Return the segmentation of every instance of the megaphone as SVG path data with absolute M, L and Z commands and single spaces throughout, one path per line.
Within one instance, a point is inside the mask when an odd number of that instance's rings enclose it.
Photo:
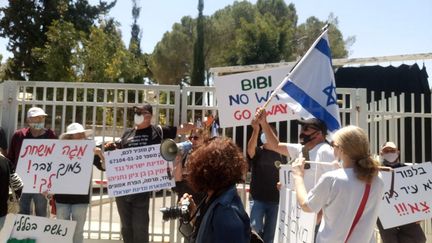
M 192 144 L 190 141 L 186 141 L 178 143 L 171 139 L 166 139 L 161 143 L 160 148 L 160 152 L 162 157 L 167 161 L 173 161 L 179 152 L 185 153 L 189 152 L 192 148 Z

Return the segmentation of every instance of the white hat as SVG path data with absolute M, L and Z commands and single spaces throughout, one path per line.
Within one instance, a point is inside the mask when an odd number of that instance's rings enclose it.
M 84 129 L 84 128 L 81 124 L 77 123 L 73 123 L 69 125 L 68 126 L 65 133 L 61 134 L 59 138 L 62 139 L 63 139 L 68 135 L 80 133 L 85 133 L 86 138 L 87 137 L 92 134 L 92 130 L 88 129 Z
M 28 110 L 27 115 L 28 118 L 40 116 L 47 116 L 47 115 L 44 110 L 38 107 L 33 107 Z

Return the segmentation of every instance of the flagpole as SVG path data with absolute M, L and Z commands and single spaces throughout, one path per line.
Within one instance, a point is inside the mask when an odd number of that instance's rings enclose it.
M 303 55 L 301 59 L 295 64 L 293 68 L 289 73 L 282 81 L 273 92 L 272 92 L 270 96 L 261 108 L 265 110 L 265 109 L 273 98 L 276 96 L 277 91 L 279 91 L 291 77 L 291 75 L 300 65 L 304 60 L 313 50 L 321 38 L 326 34 L 328 30 L 329 24 L 327 23 L 321 30 L 323 31 L 320 35 L 314 42 L 308 50 L 305 55 Z

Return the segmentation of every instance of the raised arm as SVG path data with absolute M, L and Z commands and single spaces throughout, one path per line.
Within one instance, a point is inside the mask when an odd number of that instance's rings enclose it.
M 271 127 L 266 118 L 267 115 L 264 109 L 258 109 L 255 115 L 255 119 L 257 119 L 262 129 L 265 134 L 267 142 L 265 148 L 271 150 L 272 150 L 278 153 L 289 157 L 288 149 L 287 148 L 285 143 L 280 143 L 278 138 L 274 132 L 273 132 Z
M 253 119 L 251 123 L 251 125 L 253 129 L 252 134 L 248 142 L 247 147 L 247 152 L 250 158 L 254 158 L 256 149 L 258 136 L 259 134 L 260 126 L 258 120 L 254 119 Z

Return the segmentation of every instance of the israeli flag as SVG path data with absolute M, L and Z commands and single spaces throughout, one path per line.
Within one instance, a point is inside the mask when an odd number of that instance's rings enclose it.
M 335 132 L 341 125 L 339 115 L 339 108 L 337 102 L 336 89 L 330 48 L 326 29 L 315 42 L 305 55 L 283 81 L 275 91 L 278 96 L 286 99 L 289 107 L 301 117 L 305 119 L 315 117 L 325 122 L 330 133 Z

